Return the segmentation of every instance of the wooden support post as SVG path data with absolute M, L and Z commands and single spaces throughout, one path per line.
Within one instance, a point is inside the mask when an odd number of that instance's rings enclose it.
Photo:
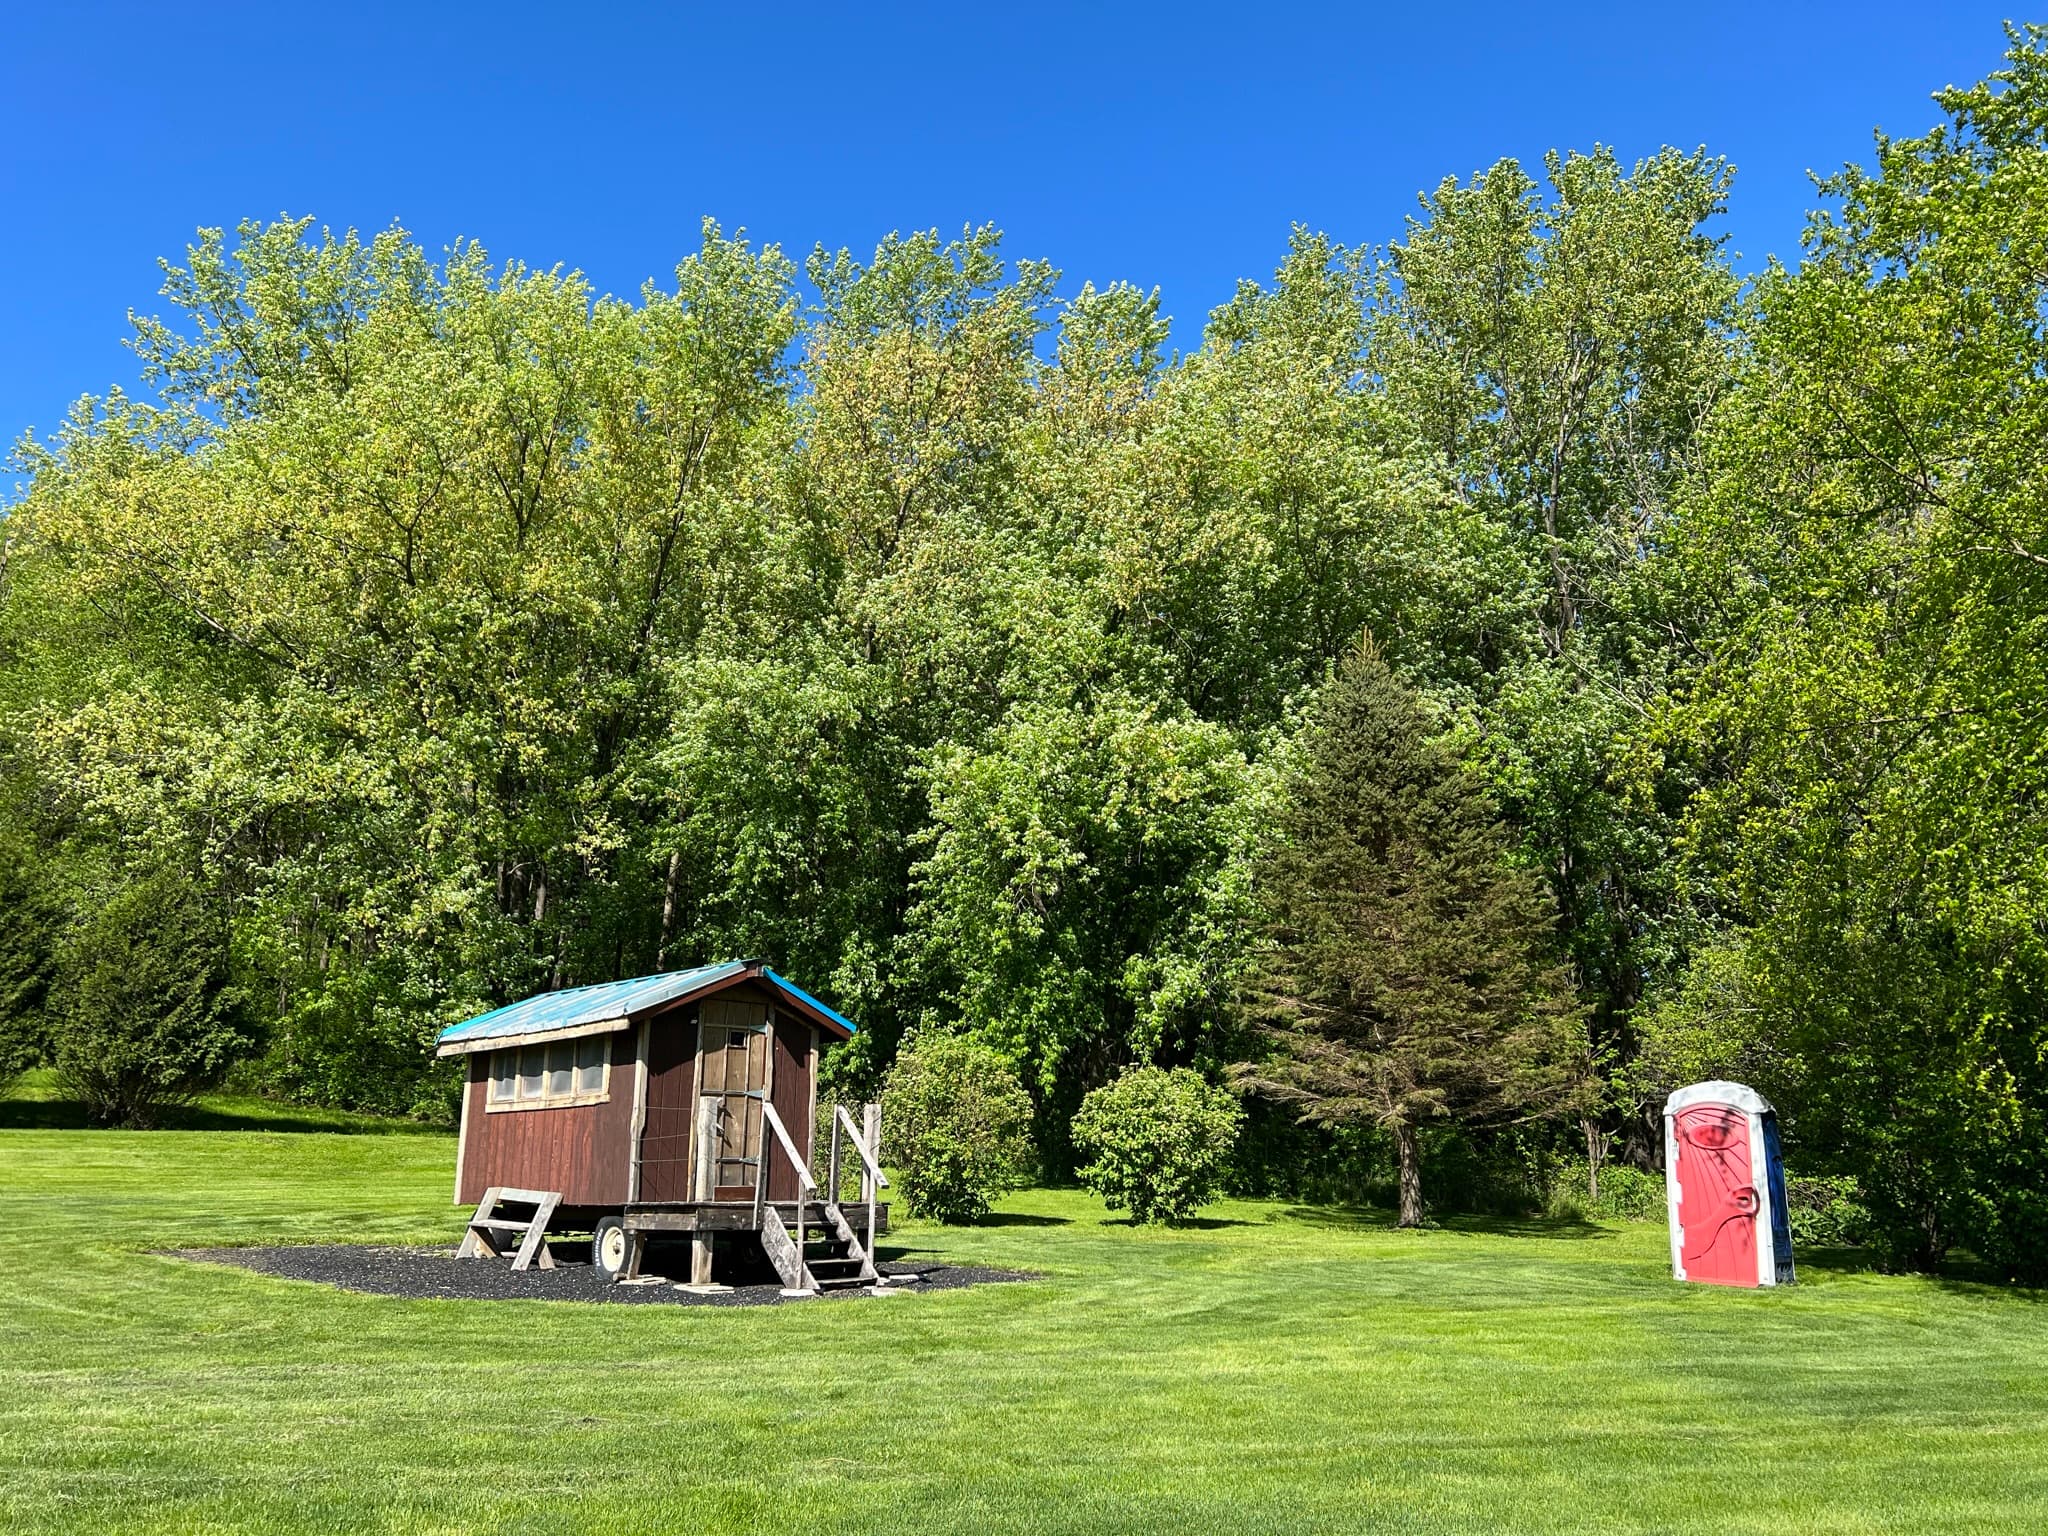
M 832 1119 L 826 1198 L 827 1203 L 836 1206 L 841 1198 L 841 1129 L 839 1115 L 835 1112 Z
M 637 1030 L 634 1094 L 629 1146 L 628 1203 L 637 1203 L 641 1196 L 643 1141 L 649 1080 L 650 1040 L 651 1022 L 643 1018 Z M 614 1047 L 607 1041 L 606 1050 L 611 1051 Z
M 708 1202 L 714 1199 L 721 1104 L 719 1098 L 699 1097 L 698 1105 L 692 1187 L 693 1200 Z M 693 1233 L 690 1283 L 694 1286 L 712 1285 L 712 1236 L 707 1230 Z
M 863 1141 L 873 1163 L 879 1167 L 881 1159 L 882 1106 L 878 1101 L 863 1106 Z M 878 1197 L 873 1178 L 864 1168 L 862 1179 L 862 1201 L 873 1203 Z
M 863 1164 L 863 1189 L 866 1202 L 866 1253 L 872 1262 L 875 1251 L 876 1208 L 880 1191 L 873 1170 L 880 1170 L 881 1160 L 882 1107 L 878 1100 L 865 1105 L 863 1115 L 863 1138 L 868 1154 Z
M 462 1205 L 463 1173 L 470 1119 L 471 1083 L 478 1075 L 477 1066 L 489 1058 L 472 1053 L 463 1060 L 464 1075 L 454 1179 L 453 1204 Z

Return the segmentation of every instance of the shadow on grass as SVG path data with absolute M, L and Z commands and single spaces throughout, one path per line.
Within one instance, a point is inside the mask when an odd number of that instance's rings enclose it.
M 1051 1227 L 1072 1225 L 1072 1218 L 1031 1213 L 1007 1212 L 991 1212 L 978 1220 L 964 1225 L 979 1227 Z
M 1229 1218 L 1191 1217 L 1176 1223 L 1163 1224 L 1171 1231 L 1210 1231 L 1254 1225 L 1242 1219 Z M 1133 1218 L 1127 1216 L 1104 1218 L 1099 1225 L 1129 1228 L 1136 1228 L 1142 1225 Z
M 1842 1275 L 1886 1273 L 1885 1267 L 1873 1251 L 1855 1247 L 1804 1246 L 1794 1243 L 1794 1267 L 1799 1270 L 1813 1270 Z
M 2017 1301 L 2035 1305 L 2048 1303 L 2048 1287 L 2014 1281 L 1997 1267 L 1982 1262 L 1965 1252 L 1948 1257 L 1936 1272 L 1923 1276 L 1943 1291 L 1960 1296 Z M 1845 1246 L 1794 1246 L 1796 1270 L 1834 1275 L 1880 1275 L 1910 1273 L 1888 1265 L 1876 1250 Z
M 1951 1294 L 1976 1298 L 2011 1300 L 2036 1305 L 2048 1302 L 2048 1288 L 2015 1280 L 2009 1273 L 1966 1252 L 1951 1253 L 1931 1278 L 1940 1289 Z
M 1288 1207 L 1275 1213 L 1270 1220 L 1327 1229 L 1358 1231 L 1391 1229 L 1393 1223 L 1393 1212 L 1380 1208 L 1353 1206 L 1314 1206 L 1302 1205 Z
M 1539 1215 L 1517 1216 L 1452 1215 L 1441 1218 L 1440 1224 L 1445 1230 L 1473 1234 L 1570 1240 L 1609 1240 L 1616 1235 L 1612 1230 L 1578 1216 L 1556 1217 Z
M 878 1241 L 874 1253 L 876 1264 L 890 1264 L 916 1260 L 936 1260 L 938 1256 L 934 1249 L 898 1244 L 891 1244 Z
M 2020 1283 L 2003 1277 L 1987 1266 L 1981 1271 L 1982 1279 L 1945 1272 L 1935 1277 L 1936 1284 L 1941 1290 L 1950 1294 L 1981 1299 L 1993 1299 L 2020 1302 L 2032 1305 L 2048 1304 L 2048 1288 Z
M 1515 1217 L 1455 1214 L 1432 1218 L 1430 1224 L 1438 1230 L 1467 1234 L 1573 1240 L 1607 1239 L 1615 1234 L 1579 1217 L 1522 1216 Z M 1292 1206 L 1279 1211 L 1273 1220 L 1329 1229 L 1356 1231 L 1395 1231 L 1394 1213 L 1386 1208 L 1349 1206 Z

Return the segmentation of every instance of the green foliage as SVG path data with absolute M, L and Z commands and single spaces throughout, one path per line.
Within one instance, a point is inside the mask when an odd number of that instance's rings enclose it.
M 1022 1184 L 1033 1166 L 1028 1133 L 1032 1106 L 1008 1060 L 989 1046 L 963 1036 L 926 1033 L 907 1044 L 888 1075 L 883 1093 L 884 1159 L 895 1172 L 897 1185 L 911 1211 L 949 1223 L 972 1222 L 986 1215 L 993 1196 Z
M 1786 1178 L 1788 1211 L 1796 1251 L 1802 1247 L 1851 1247 L 1866 1244 L 1872 1235 L 1870 1211 L 1863 1202 L 1855 1179 L 1844 1177 L 1807 1176 Z
M 1546 1207 L 1551 1216 L 1664 1222 L 1667 1217 L 1667 1191 L 1663 1173 L 1614 1164 L 1603 1165 L 1598 1174 L 1597 1194 L 1593 1194 L 1585 1161 L 1564 1161 L 1552 1171 Z
M 1072 1138 L 1077 1151 L 1089 1160 L 1076 1171 L 1083 1186 L 1098 1194 L 1110 1210 L 1128 1211 L 1134 1223 L 1180 1224 L 1221 1194 L 1244 1113 L 1234 1095 L 1189 1069 L 1133 1068 L 1086 1096 L 1073 1123 Z
M 366 1114 L 411 1117 L 444 1125 L 453 1124 L 458 1114 L 462 1063 L 434 1061 L 421 1053 L 419 1018 L 430 1011 L 426 999 L 408 996 L 403 982 L 381 977 L 376 966 L 355 966 L 345 960 L 331 966 L 319 990 L 302 993 L 277 1021 L 266 1049 L 238 1075 L 270 1097 L 300 1105 L 341 1105 Z
M 1262 892 L 1273 919 L 1272 941 L 1249 988 L 1247 1006 L 1271 1053 L 1238 1069 L 1241 1082 L 1323 1123 L 1372 1120 L 1393 1132 L 1401 1165 L 1400 1215 L 1405 1226 L 1423 1219 L 1417 1126 L 1437 1118 L 1480 1120 L 1553 1113 L 1573 1105 L 1584 1043 L 1567 979 L 1545 953 L 1551 927 L 1550 901 L 1530 875 L 1505 863 L 1505 836 L 1483 786 L 1438 736 L 1367 636 L 1350 651 L 1318 696 L 1287 784 L 1278 845 L 1262 869 Z
M 0 839 L 0 1093 L 22 1071 L 39 1063 L 48 1052 L 45 1006 L 64 930 L 62 912 L 38 873 L 34 851 L 16 839 Z
M 1760 284 L 1753 362 L 1716 424 L 1713 490 L 1690 509 L 1675 547 L 1714 662 L 1673 718 L 1674 741 L 1727 767 L 1695 801 L 1687 831 L 1698 898 L 1726 929 L 1711 975 L 1675 998 L 1679 1033 L 1762 1068 L 1753 1078 L 1785 1112 L 1789 1143 L 1813 1151 L 1812 1164 L 1857 1178 L 1880 1245 L 1898 1262 L 1930 1266 L 1958 1245 L 2015 1274 L 2048 1275 L 2048 849 L 2038 809 L 2048 795 L 2048 500 L 2042 493 L 2040 444 L 2048 434 L 2048 345 L 2039 302 L 2048 217 L 2048 31 L 2014 31 L 2006 69 L 1986 83 L 1937 95 L 1948 121 L 1918 139 L 1878 139 L 1875 171 L 1848 169 L 1827 185 L 1839 207 L 1814 219 L 1800 270 L 1773 269 Z
M 954 749 L 939 756 L 932 769 L 930 850 L 914 869 L 921 901 L 910 917 L 927 974 L 940 977 L 968 1027 L 1023 1065 L 1038 1093 L 1067 1102 L 1102 1079 L 1113 1062 L 1199 1047 L 1235 976 L 1247 899 L 1246 863 L 1255 834 L 1252 772 L 1228 731 L 1212 724 L 1168 716 L 1130 700 L 1103 700 L 1090 711 L 1018 711 L 977 754 Z
M 863 1019 L 833 1068 L 846 1091 L 872 1091 L 910 1030 L 962 1026 L 1022 1072 L 1043 1166 L 1064 1172 L 1078 1104 L 1131 1064 L 1216 1066 L 1243 1053 L 1231 1004 L 1258 952 L 1261 850 L 1301 840 L 1302 712 L 1351 636 L 1368 631 L 1420 709 L 1375 772 L 1424 783 L 1423 760 L 1455 754 L 1491 797 L 1409 883 L 1353 881 L 1385 915 L 1447 912 L 1429 882 L 1485 870 L 1460 901 L 1505 923 L 1466 928 L 1284 992 L 1354 1021 L 1412 1010 L 1328 1104 L 1384 1122 L 1399 1167 L 1495 1204 L 1542 1194 L 1552 1142 L 1499 1158 L 1454 1120 L 1570 1109 L 1586 1154 L 1647 1167 L 1660 1151 L 1655 1104 L 1675 1080 L 1733 1074 L 1770 1092 L 1801 1165 L 1855 1178 L 1884 1252 L 1926 1266 L 1960 1245 L 2019 1275 L 2048 1265 L 2048 851 L 2037 808 L 2048 796 L 2048 515 L 2037 468 L 2047 431 L 2048 33 L 2021 29 L 1993 80 L 1938 96 L 1947 121 L 1833 180 L 1797 270 L 1774 267 L 1745 296 L 1714 229 L 1732 172 L 1708 152 L 1558 154 L 1440 183 L 1382 256 L 1297 228 L 1270 279 L 1242 282 L 1189 349 L 1172 352 L 1156 292 L 1085 287 L 1067 303 L 1045 262 L 1009 260 L 993 228 L 889 237 L 870 256 L 814 251 L 804 311 L 793 261 L 709 225 L 669 282 L 622 299 L 461 246 L 437 262 L 397 228 L 364 239 L 295 220 L 208 231 L 165 274 L 166 315 L 136 325 L 150 393 L 82 401 L 51 441 L 21 445 L 0 554 L 0 882 L 1 1013 L 0 1066 L 45 1052 L 35 1001 L 64 924 L 131 863 L 192 869 L 226 916 L 227 963 L 266 1048 L 252 1075 L 281 1096 L 438 1117 L 449 1090 L 427 1047 L 443 1024 L 522 994 L 745 953 L 768 954 Z M 1371 1174 L 1381 1133 L 1358 1126 L 1246 1148 L 1243 1170 L 1277 1186 Z M 1278 912 L 1295 952 L 1326 914 L 1301 880 Z
M 217 1080 L 250 1043 L 235 1015 L 237 996 L 227 983 L 225 934 L 205 898 L 182 874 L 164 870 L 140 876 L 111 896 L 73 932 L 62 955 L 51 1001 L 55 1064 L 66 1093 L 83 1103 L 93 1124 L 140 1129 L 154 1128 L 166 1108 L 187 1101 L 198 1088 Z
M 1644 983 L 1659 983 L 1683 951 L 1686 926 L 1674 863 L 1675 816 L 1695 775 L 1691 762 L 1648 745 L 1646 713 L 1693 661 L 1675 618 L 1690 597 L 1658 559 L 1675 507 L 1699 476 L 1701 430 L 1740 364 L 1738 279 L 1709 223 L 1724 209 L 1733 169 L 1708 153 L 1665 150 L 1628 168 L 1605 150 L 1546 157 L 1542 185 L 1513 160 L 1431 193 L 1378 273 L 1368 352 L 1390 418 L 1431 446 L 1463 505 L 1497 533 L 1500 593 L 1464 668 L 1453 663 L 1414 681 L 1465 710 L 1475 752 L 1530 867 L 1542 872 L 1556 901 L 1560 938 L 1587 1002 L 1593 1055 L 1606 1080 L 1594 1132 L 1619 1131 L 1627 1154 L 1647 1161 L 1661 1143 L 1656 1114 L 1632 1072 Z
M 137 339 L 160 400 L 84 402 L 52 443 L 24 448 L 29 495 L 11 511 L 8 601 L 9 736 L 82 834 L 203 867 L 235 912 L 237 966 L 273 1011 L 283 1082 L 323 1096 L 389 1107 L 426 1091 L 425 1047 L 440 1026 L 485 1004 L 545 987 L 651 969 L 664 915 L 658 847 L 671 841 L 653 763 L 665 730 L 662 658 L 711 626 L 743 619 L 751 583 L 721 556 L 749 516 L 757 436 L 778 412 L 795 315 L 788 263 L 707 229 L 701 250 L 637 303 L 594 298 L 578 278 L 491 266 L 470 246 L 436 269 L 403 233 L 318 238 L 297 222 L 207 233 L 165 285 L 191 333 L 146 320 Z
M 52 443 L 25 445 L 0 597 L 0 745 L 88 850 L 136 846 L 204 870 L 233 911 L 235 968 L 267 1015 L 264 1080 L 288 1096 L 429 1113 L 442 1097 L 425 1045 L 451 1018 L 533 991 L 738 953 L 768 953 L 863 1017 L 860 1071 L 879 1074 L 907 1027 L 963 1020 L 1018 1061 L 1037 1103 L 1037 1140 L 1056 1166 L 1079 1098 L 1130 1062 L 1219 1059 L 1250 929 L 1249 874 L 1290 709 L 1351 633 L 1372 626 L 1408 678 L 1465 708 L 1499 692 L 1489 678 L 1532 649 L 1528 517 L 1484 499 L 1371 360 L 1392 343 L 1391 295 L 1367 255 L 1299 230 L 1270 283 L 1244 283 L 1192 352 L 1168 362 L 1156 296 L 1091 287 L 1057 310 L 1050 268 L 1006 261 L 994 230 L 891 237 L 866 260 L 820 250 L 807 266 L 820 302 L 800 316 L 789 261 L 710 227 L 671 285 L 622 301 L 462 246 L 438 265 L 399 229 L 362 239 L 295 221 L 207 232 L 165 279 L 172 316 L 139 324 L 154 398 L 85 401 Z M 1644 224 L 1580 215 L 1574 252 Z

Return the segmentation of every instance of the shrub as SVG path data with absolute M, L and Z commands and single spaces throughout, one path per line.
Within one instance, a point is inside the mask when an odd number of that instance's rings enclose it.
M 1587 1197 L 1587 1165 L 1583 1158 L 1565 1161 L 1556 1168 L 1547 1205 L 1550 1215 L 1645 1221 L 1666 1219 L 1667 1191 L 1665 1175 L 1658 1171 L 1646 1171 L 1625 1164 L 1607 1163 L 1600 1168 L 1597 1199 Z
M 234 1021 L 233 997 L 226 985 L 224 934 L 198 892 L 178 875 L 163 871 L 132 883 L 85 921 L 63 950 L 52 995 L 52 1032 L 60 1080 L 96 1125 L 150 1128 L 159 1123 L 163 1109 L 188 1100 L 197 1088 L 215 1079 L 249 1043 Z
M 991 1196 L 1022 1183 L 1033 1163 L 1028 1133 L 1033 1108 L 1009 1061 L 992 1048 L 961 1036 L 925 1036 L 907 1044 L 887 1077 L 883 1094 L 885 1156 L 894 1169 L 902 1197 L 913 1212 L 951 1223 L 976 1221 L 988 1212 Z
M 1850 1247 L 1866 1244 L 1872 1236 L 1871 1212 L 1862 1203 L 1856 1179 L 1848 1177 L 1806 1177 L 1789 1177 L 1786 1182 L 1788 1214 L 1796 1252 L 1799 1247 Z
M 61 909 L 33 874 L 34 854 L 25 844 L 9 839 L 0 843 L 0 1094 L 4 1094 L 20 1072 L 39 1063 L 46 1053 L 45 1003 L 62 928 Z
M 237 1075 L 266 1098 L 451 1124 L 459 1110 L 460 1073 L 432 1056 L 435 1036 L 449 1018 L 436 1008 L 437 999 L 408 984 L 400 966 L 334 959 L 316 986 L 300 991 L 286 1014 L 272 1025 L 264 1052 Z
M 1193 1069 L 1128 1068 L 1116 1081 L 1087 1094 L 1071 1126 L 1075 1149 L 1090 1160 L 1076 1172 L 1084 1185 L 1102 1197 L 1110 1210 L 1127 1210 L 1135 1222 L 1177 1224 L 1221 1193 L 1244 1110 L 1229 1091 L 1211 1084 Z

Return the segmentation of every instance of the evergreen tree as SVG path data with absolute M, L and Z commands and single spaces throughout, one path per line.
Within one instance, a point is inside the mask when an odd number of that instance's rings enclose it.
M 235 1018 L 236 993 L 227 984 L 227 955 L 222 926 L 189 880 L 165 870 L 132 882 L 82 925 L 61 957 L 50 1010 L 57 1066 L 67 1092 L 82 1102 L 94 1124 L 147 1130 L 158 1124 L 164 1108 L 187 1100 L 196 1089 L 212 1081 L 251 1044 Z
M 1325 683 L 1304 731 L 1281 814 L 1280 841 L 1260 873 L 1273 938 L 1248 987 L 1247 1009 L 1271 1048 L 1267 1057 L 1238 1067 L 1238 1080 L 1321 1123 L 1376 1122 L 1391 1131 L 1399 1157 L 1399 1225 L 1416 1226 L 1423 1217 L 1418 1130 L 1428 1120 L 1509 1118 L 1564 1109 L 1578 1093 L 1583 1046 L 1580 1014 L 1563 969 L 1542 954 L 1553 923 L 1551 903 L 1533 876 L 1505 863 L 1506 836 L 1481 783 L 1433 733 L 1415 699 L 1399 684 L 1367 636 Z
M 0 1092 L 22 1070 L 39 1062 L 45 1050 L 43 1008 L 54 967 L 54 956 L 62 930 L 62 912 L 34 876 L 31 852 L 24 844 L 10 840 L 0 843 Z

